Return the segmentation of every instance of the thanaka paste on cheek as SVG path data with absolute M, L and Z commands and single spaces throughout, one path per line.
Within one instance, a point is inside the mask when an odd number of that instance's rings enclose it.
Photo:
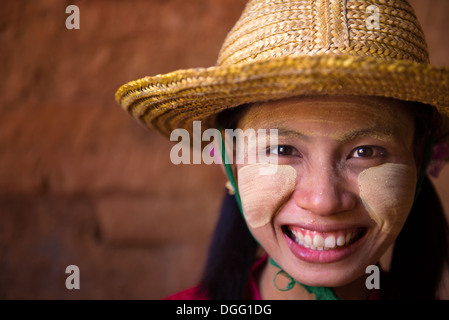
M 398 234 L 402 228 L 413 204 L 417 179 L 414 167 L 402 164 L 387 163 L 379 166 L 367 169 L 361 172 L 358 177 L 358 181 L 360 196 L 364 205 L 371 217 L 377 224 L 382 232 L 390 234 Z
M 282 205 L 290 196 L 294 192 L 296 181 L 296 170 L 292 167 L 288 165 L 260 164 L 253 164 L 242 167 L 238 171 L 238 186 L 244 215 L 248 225 L 254 228 L 258 228 L 268 224 Z M 264 175 L 260 175 L 261 169 L 269 170 L 274 174 Z

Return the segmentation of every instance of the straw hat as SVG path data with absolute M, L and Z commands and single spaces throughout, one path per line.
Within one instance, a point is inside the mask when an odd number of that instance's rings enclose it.
M 201 120 L 202 130 L 214 126 L 215 115 L 223 110 L 248 103 L 304 95 L 361 95 L 389 97 L 409 101 L 415 101 L 435 106 L 443 117 L 443 131 L 449 133 L 449 68 L 431 66 L 423 32 L 410 5 L 404 0 L 373 0 L 369 1 L 353 0 L 251 0 L 247 5 L 240 18 L 225 40 L 219 55 L 217 65 L 212 67 L 180 70 L 166 74 L 143 78 L 124 85 L 115 93 L 116 101 L 133 116 L 149 128 L 154 129 L 167 136 L 176 128 L 184 128 L 191 132 L 193 120 Z

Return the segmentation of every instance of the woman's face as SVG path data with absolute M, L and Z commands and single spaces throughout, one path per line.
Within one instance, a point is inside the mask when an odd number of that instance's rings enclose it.
M 378 262 L 381 256 L 393 242 L 402 228 L 412 206 L 417 178 L 417 172 L 413 154 L 414 121 L 411 115 L 397 102 L 387 99 L 363 97 L 312 97 L 291 99 L 265 103 L 250 107 L 239 121 L 239 127 L 243 130 L 252 129 L 256 132 L 261 129 L 277 129 L 277 139 L 268 138 L 263 148 L 250 144 L 245 150 L 246 164 L 235 164 L 236 176 L 245 218 L 252 234 L 274 260 L 297 281 L 310 286 L 341 286 L 349 283 L 364 275 L 367 266 Z M 255 163 L 247 159 L 254 151 L 269 157 L 271 164 Z

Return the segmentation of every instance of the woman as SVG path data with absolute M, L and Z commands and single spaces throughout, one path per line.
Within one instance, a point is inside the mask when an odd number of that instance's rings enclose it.
M 116 100 L 135 117 L 149 127 L 169 136 L 177 127 L 193 132 L 193 121 L 201 120 L 202 129 L 219 127 L 225 138 L 227 130 L 234 129 L 255 133 L 255 143 L 219 147 L 225 170 L 230 182 L 230 192 L 226 197 L 200 285 L 170 297 L 176 299 L 355 299 L 438 298 L 438 290 L 449 259 L 448 228 L 439 200 L 425 172 L 448 157 L 446 146 L 449 129 L 449 70 L 429 65 L 425 40 L 412 9 L 406 1 L 394 0 L 381 4 L 375 1 L 296 1 L 252 0 L 223 43 L 217 66 L 205 69 L 180 70 L 169 74 L 143 78 L 123 86 L 116 92 Z M 381 272 L 380 285 L 368 285 L 367 271 L 382 267 L 382 258 L 393 247 L 389 272 Z M 238 156 L 239 148 L 244 151 L 242 160 Z M 249 159 L 253 151 L 257 157 Z

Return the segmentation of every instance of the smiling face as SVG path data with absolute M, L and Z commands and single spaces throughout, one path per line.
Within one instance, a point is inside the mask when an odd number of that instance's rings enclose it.
M 311 97 L 277 101 L 251 106 L 240 120 L 239 129 L 278 129 L 277 145 L 268 142 L 265 149 L 272 157 L 276 157 L 277 164 L 237 164 L 235 170 L 245 218 L 252 234 L 274 260 L 297 281 L 312 286 L 343 286 L 365 275 L 365 266 L 377 263 L 381 256 L 394 241 L 404 224 L 413 203 L 417 174 L 413 153 L 414 119 L 398 102 L 380 98 L 332 97 Z M 273 174 L 261 175 L 259 169 L 264 166 L 276 166 Z

